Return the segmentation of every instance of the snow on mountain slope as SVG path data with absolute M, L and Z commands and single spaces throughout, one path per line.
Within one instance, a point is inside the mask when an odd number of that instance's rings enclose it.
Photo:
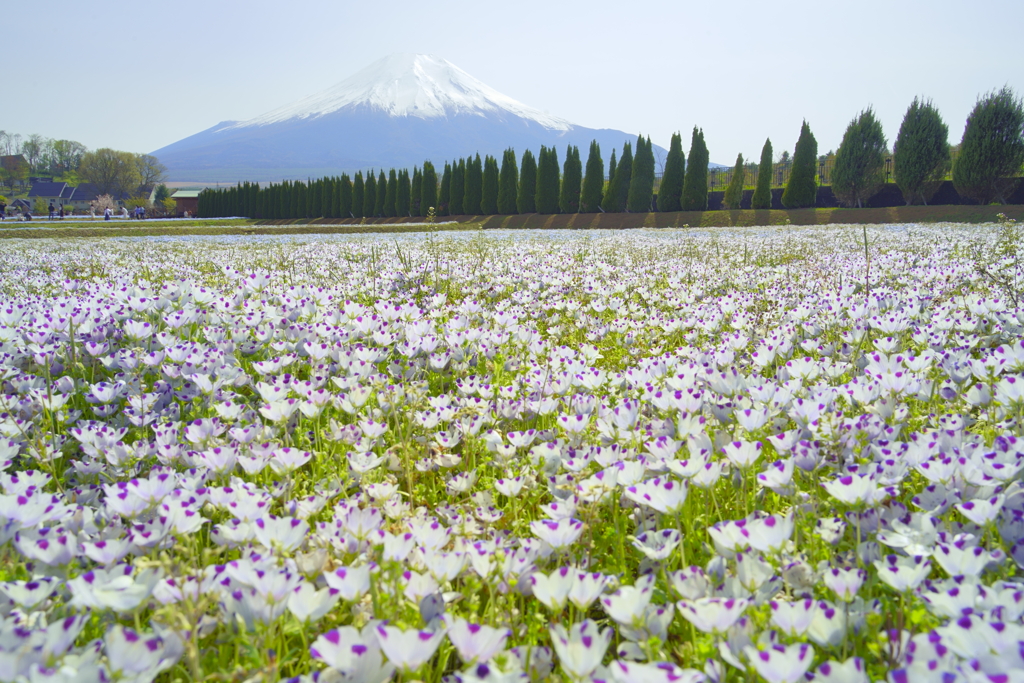
M 573 128 L 570 122 L 532 108 L 498 92 L 442 58 L 432 55 L 410 54 L 393 54 L 377 61 L 350 77 L 327 89 L 247 121 L 234 123 L 235 129 L 264 126 L 291 120 L 317 118 L 343 110 L 364 107 L 395 117 L 444 118 L 455 115 L 499 116 L 505 113 L 535 122 L 549 130 L 565 131 Z

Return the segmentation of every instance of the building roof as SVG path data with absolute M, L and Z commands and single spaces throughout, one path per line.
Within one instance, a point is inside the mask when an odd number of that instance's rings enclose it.
M 98 188 L 94 184 L 88 183 L 83 183 L 74 188 L 73 194 L 68 198 L 72 201 L 80 202 L 87 201 L 95 201 L 100 195 Z M 117 193 L 111 192 L 111 197 L 116 201 L 122 201 L 130 198 L 129 193 Z
M 29 198 L 51 198 L 70 199 L 71 196 L 75 189 L 64 182 L 37 182 L 32 185 L 28 195 Z
M 201 191 L 197 190 L 179 190 L 174 193 L 171 196 L 172 199 L 179 199 L 196 198 L 200 195 Z
M 13 169 L 19 166 L 28 166 L 28 163 L 24 155 L 19 154 L 15 155 L 8 155 L 0 156 L 0 166 L 6 169 Z

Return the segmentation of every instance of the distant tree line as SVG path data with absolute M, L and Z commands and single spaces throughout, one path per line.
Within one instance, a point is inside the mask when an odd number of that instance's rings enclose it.
M 370 218 L 439 216 L 532 213 L 706 211 L 709 192 L 709 155 L 702 128 L 693 127 L 688 156 L 683 151 L 681 134 L 673 134 L 658 188 L 651 138 L 639 135 L 634 146 L 627 141 L 618 157 L 613 149 L 606 172 L 599 143 L 591 142 L 585 167 L 578 148 L 569 144 L 560 165 L 557 149 L 542 146 L 536 157 L 527 149 L 518 162 L 514 149 L 506 149 L 501 158 L 477 155 L 447 162 L 439 174 L 430 160 L 412 170 L 371 171 L 307 181 L 285 181 L 264 186 L 248 182 L 226 189 L 206 189 L 199 197 L 200 216 L 247 216 L 261 218 Z M 861 206 L 887 182 L 886 163 L 891 158 L 891 172 L 907 203 L 928 202 L 952 167 L 953 184 L 960 195 L 980 202 L 1005 201 L 1015 187 L 1024 164 L 1024 104 L 1008 87 L 980 97 L 966 124 L 954 164 L 948 140 L 948 128 L 931 101 L 916 98 L 908 108 L 891 153 L 881 126 L 870 107 L 859 113 L 848 126 L 831 168 L 831 187 L 836 197 L 848 206 Z M 785 208 L 813 207 L 816 203 L 822 158 L 809 124 L 803 121 L 792 157 L 785 151 L 782 158 L 790 170 L 780 200 Z M 770 139 L 763 146 L 758 164 L 748 166 L 740 153 L 722 201 L 725 208 L 738 209 L 743 199 L 748 168 L 757 175 L 750 201 L 753 209 L 770 209 L 774 151 Z

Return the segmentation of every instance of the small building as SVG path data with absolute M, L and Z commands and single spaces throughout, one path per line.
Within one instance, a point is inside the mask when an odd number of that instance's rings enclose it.
M 52 203 L 58 210 L 61 206 L 70 205 L 72 196 L 76 189 L 65 182 L 56 182 L 37 179 L 32 185 L 27 196 L 31 203 L 38 199 L 48 204 Z
M 88 210 L 90 206 L 97 200 L 100 195 L 98 188 L 94 185 L 90 183 L 82 183 L 74 188 L 67 203 L 76 210 Z M 125 201 L 130 200 L 130 195 L 126 193 L 110 193 L 116 205 L 123 206 Z
M 177 214 L 182 215 L 186 212 L 193 217 L 197 215 L 198 211 L 198 201 L 200 190 L 179 190 L 170 196 L 175 201 Z

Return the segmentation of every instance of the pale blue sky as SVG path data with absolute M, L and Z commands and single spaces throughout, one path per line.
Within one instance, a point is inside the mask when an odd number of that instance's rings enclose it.
M 682 130 L 686 149 L 693 124 L 703 127 L 712 160 L 730 165 L 738 152 L 756 158 L 767 135 L 778 153 L 794 147 L 802 119 L 807 118 L 823 152 L 838 146 L 847 123 L 865 106 L 873 104 L 891 144 L 907 106 L 916 94 L 932 98 L 949 124 L 951 141 L 959 142 L 965 119 L 979 94 L 1008 84 L 1024 96 L 1024 61 L 1019 48 L 1019 28 L 1024 25 L 1022 0 L 903 0 L 731 2 L 567 2 L 525 0 L 503 3 L 455 0 L 360 2 L 235 0 L 121 1 L 53 0 L 13 3 L 0 14 L 8 76 L 0 114 L 0 130 L 79 140 L 88 146 L 148 152 L 228 119 L 247 119 L 331 85 L 392 52 L 436 53 L 491 86 L 525 103 L 585 126 L 643 132 L 667 148 L 672 131 Z

